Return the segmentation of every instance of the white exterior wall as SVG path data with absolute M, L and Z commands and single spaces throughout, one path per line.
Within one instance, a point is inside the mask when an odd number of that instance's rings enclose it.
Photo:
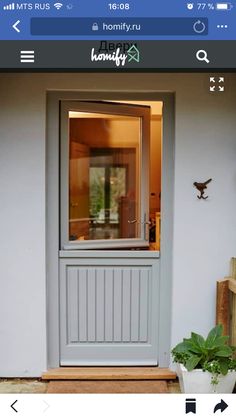
M 174 200 L 174 245 L 172 307 L 172 328 L 171 335 L 172 345 L 192 330 L 205 333 L 213 326 L 215 318 L 215 281 L 228 274 L 230 257 L 236 254 L 236 231 L 235 224 L 236 202 L 236 106 L 235 98 L 236 76 L 226 74 L 226 93 L 216 95 L 208 92 L 209 75 L 180 74 L 160 75 L 104 74 L 1 74 L 0 79 L 0 376 L 39 376 L 47 367 L 46 336 L 45 223 L 45 139 L 46 115 L 46 90 L 87 90 L 99 90 L 144 91 L 176 91 L 175 195 Z M 208 187 L 209 201 L 196 200 L 196 192 L 192 185 L 194 181 L 204 181 L 211 177 L 213 181 Z

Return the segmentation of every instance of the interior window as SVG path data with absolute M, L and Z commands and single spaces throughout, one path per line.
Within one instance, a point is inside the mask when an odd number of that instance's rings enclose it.
M 89 231 L 89 239 L 117 239 L 120 235 L 120 231 L 119 227 L 120 223 L 120 208 L 122 197 L 126 196 L 127 167 L 121 167 L 107 165 L 103 167 L 90 167 L 90 217 L 91 223 Z

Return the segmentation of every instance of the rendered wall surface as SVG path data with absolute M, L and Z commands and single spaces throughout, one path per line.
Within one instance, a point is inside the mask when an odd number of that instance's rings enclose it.
M 123 91 L 176 91 L 175 191 L 174 202 L 174 244 L 172 303 L 172 321 L 171 340 L 173 345 L 192 330 L 205 334 L 215 321 L 215 281 L 228 273 L 230 256 L 236 255 L 235 213 L 236 205 L 236 105 L 235 101 L 236 77 L 226 74 L 226 89 L 224 94 L 210 94 L 208 87 L 209 74 L 160 75 L 104 74 L 0 74 L 0 289 L 0 376 L 39 376 L 47 368 L 46 337 L 46 282 L 45 249 L 45 164 L 46 90 L 110 90 Z M 210 176 L 213 180 L 208 189 L 209 197 L 208 201 L 198 200 L 193 185 L 193 181 L 206 181 Z

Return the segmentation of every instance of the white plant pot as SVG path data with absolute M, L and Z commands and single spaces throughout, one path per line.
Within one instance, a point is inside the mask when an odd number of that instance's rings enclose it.
M 181 391 L 183 393 L 195 394 L 196 393 L 203 393 L 207 394 L 212 393 L 217 393 L 228 394 L 232 393 L 236 382 L 236 371 L 231 371 L 226 375 L 220 375 L 217 377 L 218 381 L 218 384 L 211 384 L 212 375 L 209 371 L 204 371 L 201 369 L 196 369 L 190 372 L 181 364 L 177 364 L 177 373 L 179 380 Z

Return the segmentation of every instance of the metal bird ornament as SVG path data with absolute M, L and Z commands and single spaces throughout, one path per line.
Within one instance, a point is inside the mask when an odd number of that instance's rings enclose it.
M 207 185 L 212 181 L 212 179 L 208 179 L 207 181 L 201 183 L 195 182 L 193 184 L 196 188 L 196 189 L 200 191 L 200 195 L 197 195 L 198 199 L 207 199 L 208 197 L 209 196 L 204 196 L 205 192 L 205 189 L 207 189 Z

